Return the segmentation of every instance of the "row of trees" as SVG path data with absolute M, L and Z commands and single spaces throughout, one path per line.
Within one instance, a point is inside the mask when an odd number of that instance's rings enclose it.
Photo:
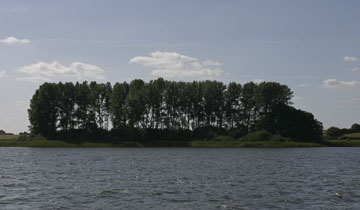
M 0 130 L 0 135 L 13 135 L 13 133 L 8 133 L 3 130 Z
M 353 133 L 359 133 L 360 131 L 360 125 L 358 123 L 354 123 L 350 128 L 340 128 L 333 126 L 328 129 L 327 129 L 325 137 L 329 139 L 334 139 L 341 138 L 343 135 Z M 345 137 L 344 137 L 345 139 L 347 138 Z
M 67 133 L 80 130 L 87 133 L 92 133 L 99 130 L 106 131 L 110 129 L 119 131 L 125 128 L 131 128 L 136 130 L 177 131 L 183 131 L 194 132 L 198 130 L 215 130 L 222 134 L 236 130 L 239 136 L 249 132 L 263 129 L 297 139 L 306 139 L 311 140 L 320 138 L 322 129 L 321 123 L 314 119 L 312 114 L 296 109 L 291 106 L 292 91 L 285 85 L 274 82 L 264 82 L 257 84 L 250 82 L 243 85 L 234 82 L 226 84 L 216 81 L 207 81 L 181 82 L 167 81 L 160 78 L 147 83 L 139 79 L 129 82 L 117 83 L 112 87 L 110 83 L 100 84 L 95 82 L 71 83 L 45 83 L 38 88 L 31 100 L 30 108 L 28 111 L 31 131 L 36 134 L 41 134 L 47 137 L 55 137 L 60 133 Z

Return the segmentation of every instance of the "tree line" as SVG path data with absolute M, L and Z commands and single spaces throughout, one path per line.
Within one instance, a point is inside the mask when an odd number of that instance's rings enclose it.
M 31 100 L 28 112 L 31 132 L 50 138 L 69 138 L 78 139 L 82 136 L 88 138 L 107 138 L 125 140 L 133 140 L 151 138 L 205 138 L 218 135 L 231 135 L 237 138 L 254 131 L 264 130 L 302 141 L 311 141 L 320 139 L 322 134 L 322 124 L 314 118 L 312 114 L 293 107 L 291 101 L 293 93 L 288 86 L 273 82 L 263 82 L 258 84 L 250 82 L 243 85 L 233 82 L 227 84 L 217 81 L 202 81 L 184 82 L 168 81 L 161 78 L 147 82 L 138 79 L 128 82 L 117 83 L 113 86 L 109 83 L 83 82 L 69 83 L 44 83 L 36 91 Z
M 333 126 L 327 129 L 326 132 L 325 138 L 328 139 L 346 139 L 349 137 L 343 137 L 343 135 L 353 133 L 359 133 L 360 131 L 360 124 L 356 123 L 355 123 L 349 128 L 340 128 Z

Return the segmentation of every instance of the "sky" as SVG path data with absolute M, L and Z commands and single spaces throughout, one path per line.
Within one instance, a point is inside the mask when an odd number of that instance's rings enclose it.
M 248 82 L 275 81 L 289 86 L 294 93 L 293 102 L 295 107 L 312 113 L 327 128 L 331 126 L 349 127 L 354 123 L 360 123 L 360 1 L 354 0 L 227 0 L 184 0 L 180 1 L 158 0 L 131 0 L 127 1 L 93 0 L 32 1 L 2 0 L 0 6 L 0 130 L 15 133 L 27 131 L 29 125 L 27 113 L 30 100 L 36 89 L 44 82 L 74 81 L 123 82 L 139 78 L 147 81 L 161 77 L 174 81 L 217 80 L 226 83 L 234 81 L 242 84 Z

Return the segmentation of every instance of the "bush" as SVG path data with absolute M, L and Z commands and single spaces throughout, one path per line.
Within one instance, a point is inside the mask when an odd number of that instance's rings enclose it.
M 212 139 L 214 141 L 233 141 L 234 139 L 234 138 L 230 136 L 226 136 L 220 135 L 221 136 L 217 136 Z
M 356 123 L 355 123 L 350 127 L 352 128 L 350 128 L 352 132 L 360 132 L 360 125 Z
M 346 134 L 352 133 L 353 131 L 354 130 L 350 129 L 343 128 L 341 129 L 333 126 L 329 128 L 326 132 L 326 139 L 341 139 L 341 135 L 342 136 Z
M 243 137 L 246 133 L 245 133 L 244 129 L 232 129 L 228 131 L 228 135 L 236 139 Z
M 193 137 L 199 139 L 211 139 L 215 137 L 221 133 L 217 128 L 213 127 L 202 127 L 200 128 L 196 128 L 193 132 Z
M 17 141 L 24 142 L 36 140 L 47 140 L 46 138 L 41 135 L 36 135 L 33 134 L 29 135 L 22 135 L 17 138 Z
M 264 130 L 260 130 L 260 131 L 251 132 L 247 134 L 247 135 L 242 138 L 242 140 L 249 141 L 267 141 L 271 140 L 272 134 L 268 131 Z
M 272 135 L 270 139 L 272 141 L 277 141 L 281 142 L 290 141 L 290 139 L 282 136 L 278 134 L 274 134 L 276 135 Z

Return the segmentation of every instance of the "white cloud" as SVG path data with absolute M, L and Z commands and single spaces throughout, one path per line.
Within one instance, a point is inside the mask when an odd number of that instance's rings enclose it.
M 205 60 L 203 63 L 203 65 L 208 66 L 220 66 L 222 65 L 218 62 L 216 62 L 209 60 Z
M 355 102 L 359 102 L 360 100 L 360 98 L 351 98 L 351 101 Z
M 5 78 L 3 77 L 7 76 L 7 74 L 5 70 L 1 70 L 3 71 L 0 71 L 0 78 Z
M 266 81 L 262 80 L 263 79 L 255 79 L 251 81 L 255 83 L 258 84 L 259 84 Z
M 200 62 L 199 59 L 191 57 L 174 52 L 164 52 L 156 51 L 151 53 L 150 57 L 144 56 L 138 56 L 133 58 L 128 62 L 132 64 L 135 63 L 143 65 L 143 66 L 155 68 L 151 73 L 152 75 L 156 76 L 172 78 L 193 77 L 204 78 L 208 78 L 220 76 L 223 72 L 219 67 L 221 64 L 218 62 L 207 60 Z
M 51 81 L 54 79 L 68 78 L 85 79 L 85 78 L 92 79 L 101 80 L 105 79 L 104 73 L 105 71 L 99 67 L 95 66 L 96 65 L 87 64 L 79 62 L 74 62 L 69 66 L 65 66 L 54 60 L 52 63 L 41 62 L 19 68 L 18 71 L 26 74 L 29 76 L 17 78 L 18 81 L 39 82 Z
M 360 67 L 356 67 L 350 70 L 353 72 L 360 72 Z
M 308 87 L 308 85 L 306 84 L 300 84 L 296 87 L 303 88 Z
M 323 87 L 326 88 L 336 88 L 353 87 L 358 87 L 360 86 L 360 82 L 356 81 L 339 81 L 336 79 L 328 79 L 324 81 L 323 82 Z
M 12 36 L 8 37 L 6 39 L 0 40 L 0 43 L 11 44 L 26 44 L 30 43 L 30 40 L 26 39 L 18 39 Z
M 266 81 L 262 79 L 252 79 L 254 80 L 247 81 L 243 81 L 243 85 L 244 84 L 252 82 L 256 84 L 259 84 Z
M 343 59 L 343 61 L 348 62 L 354 62 L 359 61 L 359 59 L 355 57 L 351 56 L 345 56 Z

